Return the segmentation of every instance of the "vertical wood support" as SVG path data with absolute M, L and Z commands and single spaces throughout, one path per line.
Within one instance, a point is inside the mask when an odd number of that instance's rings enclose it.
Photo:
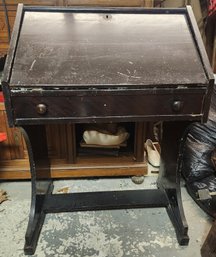
M 45 217 L 45 212 L 43 211 L 43 207 L 48 194 L 52 194 L 53 186 L 50 174 L 50 165 L 48 155 L 48 151 L 46 137 L 46 132 L 45 125 L 28 125 L 21 128 L 26 144 L 28 150 L 30 166 L 32 194 L 31 199 L 31 206 L 28 225 L 25 237 L 25 242 L 24 251 L 26 255 L 33 254 L 35 251 L 38 240 L 44 221 Z M 40 171 L 45 174 L 43 179 L 39 178 L 38 173 Z
M 182 136 L 188 124 L 187 122 L 164 122 L 163 127 L 163 136 L 161 146 L 161 159 L 159 175 L 157 182 L 158 188 L 166 192 L 169 203 L 167 207 L 167 212 L 176 230 L 177 238 L 181 245 L 187 245 L 189 241 L 188 233 L 188 227 L 184 213 L 181 196 L 180 181 L 181 174 L 180 173 L 182 154 L 181 148 L 183 140 Z
M 66 125 L 67 127 L 67 159 L 68 163 L 74 164 L 75 162 L 76 164 L 76 139 L 75 124 L 68 124 Z
M 144 144 L 146 137 L 146 127 L 144 122 L 136 122 L 135 124 L 135 128 L 134 145 L 134 156 L 136 161 L 139 162 L 143 162 L 144 160 Z

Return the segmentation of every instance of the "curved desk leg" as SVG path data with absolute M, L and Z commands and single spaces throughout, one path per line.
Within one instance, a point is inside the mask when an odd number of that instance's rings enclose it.
M 161 161 L 159 177 L 157 183 L 159 188 L 163 190 L 167 194 L 168 202 L 167 211 L 176 231 L 177 238 L 180 245 L 187 245 L 189 241 L 188 233 L 188 227 L 184 213 L 181 196 L 180 183 L 180 178 L 181 176 L 179 167 L 180 163 L 181 155 L 179 155 L 179 148 L 182 136 L 187 124 L 185 124 L 182 122 L 164 122 L 163 131 L 163 137 L 161 147 Z
M 53 188 L 52 182 L 50 178 L 50 168 L 48 157 L 48 151 L 46 141 L 46 133 L 45 126 L 31 125 L 33 126 L 23 126 L 21 129 L 27 146 L 29 157 L 31 177 L 31 188 L 32 192 L 30 212 L 28 225 L 25 237 L 25 242 L 24 251 L 26 255 L 34 254 L 40 233 L 45 217 L 45 213 L 43 209 L 44 202 L 46 198 L 46 195 L 51 193 Z

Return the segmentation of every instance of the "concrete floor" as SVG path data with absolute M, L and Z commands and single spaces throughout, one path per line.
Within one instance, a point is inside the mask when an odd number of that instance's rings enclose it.
M 200 257 L 200 249 L 207 235 L 211 225 L 211 220 L 192 200 L 183 186 L 182 190 L 183 204 L 189 228 L 190 241 L 189 246 L 179 246 L 177 242 L 174 230 L 165 209 L 161 208 L 104 211 L 72 213 L 51 214 L 47 215 L 41 234 L 36 252 L 34 256 L 41 257 L 57 257 L 61 256 L 70 257 L 70 256 L 77 257 L 139 257 L 143 256 L 156 257 Z M 0 205 L 0 257 L 19 257 L 24 256 L 23 249 L 25 232 L 28 220 L 30 201 L 30 182 L 5 182 L 0 184 L 0 189 L 5 189 L 10 197 L 10 201 L 6 201 Z M 146 177 L 143 185 L 135 185 L 130 178 L 120 179 L 76 180 L 67 180 L 55 181 L 55 191 L 65 186 L 69 186 L 70 191 L 77 192 L 96 190 L 100 191 L 107 190 L 135 189 L 148 188 L 155 188 L 156 176 Z

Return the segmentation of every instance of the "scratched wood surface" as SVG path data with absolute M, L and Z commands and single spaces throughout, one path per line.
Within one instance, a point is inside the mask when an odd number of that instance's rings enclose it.
M 31 87 L 56 85 L 60 86 L 71 85 L 77 87 L 99 85 L 105 87 L 109 85 L 125 85 L 129 86 L 138 85 L 143 87 L 151 85 L 163 85 L 206 84 L 207 79 L 198 53 L 185 16 L 180 14 L 127 14 L 84 13 L 80 12 L 76 13 L 46 12 L 27 12 L 24 16 L 11 77 L 10 85 Z

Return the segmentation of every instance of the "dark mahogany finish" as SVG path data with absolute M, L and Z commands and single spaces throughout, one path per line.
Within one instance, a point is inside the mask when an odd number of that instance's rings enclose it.
M 214 79 L 194 16 L 190 7 L 179 9 L 109 8 L 59 8 L 25 7 L 19 6 L 2 82 L 9 124 L 13 126 L 22 126 L 28 149 L 32 176 L 32 200 L 30 216 L 26 235 L 25 254 L 34 254 L 46 212 L 78 211 L 127 208 L 165 207 L 175 228 L 178 241 L 181 245 L 187 245 L 189 240 L 187 232 L 188 228 L 182 205 L 180 189 L 179 158 L 178 150 L 182 134 L 188 122 L 193 120 L 205 122 L 207 119 Z M 47 151 L 45 125 L 52 123 L 68 123 L 127 122 L 135 122 L 135 143 L 134 152 L 136 161 L 143 161 L 143 144 L 145 137 L 145 122 L 154 121 L 164 121 L 160 173 L 158 180 L 158 189 L 152 190 L 79 193 L 75 194 L 59 195 L 52 194 L 52 182 L 49 177 L 45 182 L 38 179 L 38 170 L 50 169 Z M 76 151 L 69 158 L 72 163 L 76 161 Z M 75 126 L 68 126 L 72 131 L 75 138 Z M 38 135 L 43 143 L 37 144 Z M 42 182 L 43 192 L 39 186 Z
M 179 90 L 171 95 L 168 91 L 158 90 L 157 94 L 148 90 L 130 90 L 122 92 L 115 92 L 115 90 L 104 90 L 100 89 L 95 93 L 92 92 L 88 93 L 80 91 L 71 92 L 65 91 L 64 95 L 53 93 L 53 96 L 40 95 L 40 93 L 15 96 L 13 97 L 14 117 L 17 123 L 22 124 L 29 122 L 37 124 L 52 121 L 63 120 L 72 120 L 75 122 L 93 122 L 96 120 L 105 121 L 109 119 L 130 120 L 157 120 L 158 118 L 168 120 L 173 119 L 173 115 L 177 119 L 185 119 L 186 116 L 189 119 L 199 119 L 203 116 L 202 111 L 205 90 L 201 89 L 193 90 Z

